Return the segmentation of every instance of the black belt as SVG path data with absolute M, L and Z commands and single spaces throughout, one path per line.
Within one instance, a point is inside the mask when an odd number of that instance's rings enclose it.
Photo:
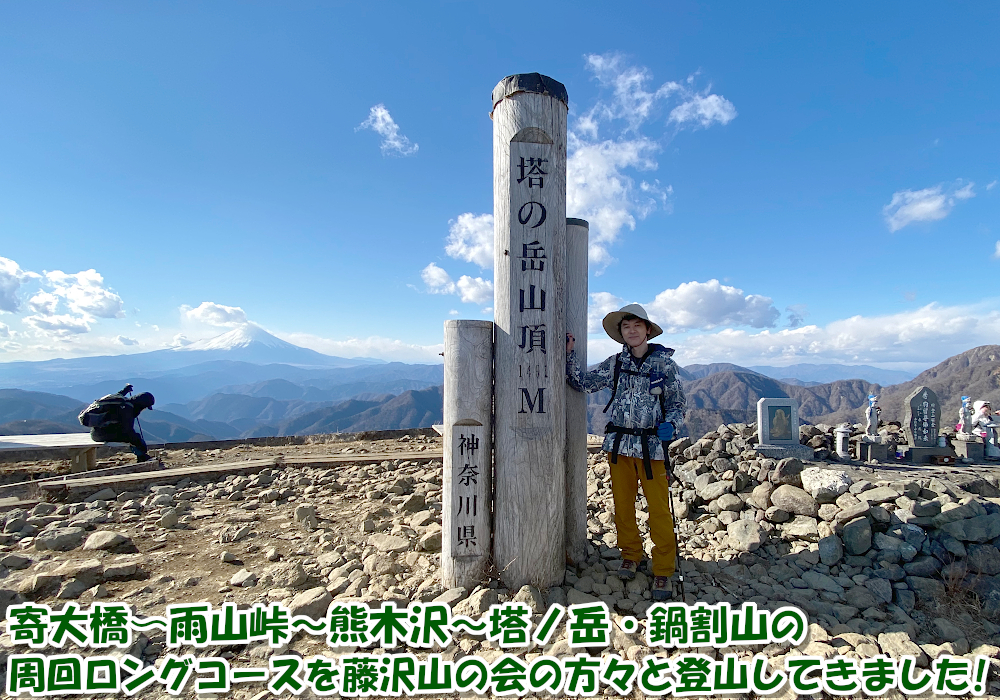
M 648 442 L 647 438 L 657 434 L 656 428 L 628 428 L 615 425 L 609 421 L 605 427 L 606 433 L 613 432 L 615 436 L 611 452 L 610 462 L 616 465 L 621 439 L 623 435 L 631 435 L 641 437 L 643 463 L 648 481 L 653 479 L 653 477 Z

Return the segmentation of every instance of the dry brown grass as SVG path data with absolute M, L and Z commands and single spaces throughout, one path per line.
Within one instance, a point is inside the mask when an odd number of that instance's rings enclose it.
M 960 575 L 956 571 L 942 578 L 945 588 L 945 595 L 933 603 L 917 606 L 927 617 L 927 623 L 921 631 L 926 632 L 935 638 L 939 635 L 933 625 L 933 618 L 945 618 L 954 624 L 963 632 L 966 639 L 971 643 L 977 640 L 984 640 L 990 637 L 983 625 L 984 614 L 981 602 L 973 589 L 979 579 L 979 575 Z

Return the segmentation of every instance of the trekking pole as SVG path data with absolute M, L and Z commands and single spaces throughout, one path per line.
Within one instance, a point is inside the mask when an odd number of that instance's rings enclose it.
M 679 540 L 677 536 L 677 522 L 674 511 L 670 489 L 670 482 L 672 478 L 672 471 L 669 453 L 669 441 L 661 441 L 664 457 L 664 462 L 667 474 L 668 486 L 668 509 L 671 517 L 673 534 L 675 542 L 676 571 L 678 579 L 678 588 L 681 598 L 681 602 L 686 603 L 686 598 L 684 584 L 684 577 L 680 552 Z

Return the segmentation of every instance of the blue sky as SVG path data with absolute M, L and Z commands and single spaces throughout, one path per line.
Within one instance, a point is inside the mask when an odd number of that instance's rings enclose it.
M 491 318 L 492 127 L 488 116 L 492 87 L 506 74 L 540 71 L 566 84 L 570 98 L 569 215 L 591 220 L 591 309 L 595 322 L 610 308 L 632 301 L 646 304 L 682 363 L 721 361 L 754 364 L 837 362 L 920 369 L 976 345 L 1000 342 L 1000 64 L 997 12 L 991 3 L 770 3 L 630 3 L 626 10 L 606 3 L 4 3 L 0 17 L 0 361 L 147 351 L 218 334 L 249 320 L 290 341 L 335 355 L 436 362 L 445 318 Z M 591 358 L 614 349 L 593 323 Z

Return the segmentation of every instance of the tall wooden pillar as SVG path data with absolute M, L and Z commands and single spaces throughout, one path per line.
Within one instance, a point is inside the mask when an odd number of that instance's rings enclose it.
M 574 564 L 582 564 L 586 558 L 587 537 L 587 473 L 588 461 L 587 438 L 587 395 L 570 388 L 567 383 L 565 387 L 566 403 L 566 446 L 565 450 L 566 478 L 566 547 L 567 559 Z M 570 218 L 566 222 L 566 281 L 563 291 L 567 332 L 576 337 L 575 352 L 583 371 L 587 366 L 587 332 L 589 224 L 586 220 Z
M 494 161 L 495 283 L 495 503 L 494 558 L 504 584 L 513 590 L 527 583 L 545 587 L 562 583 L 565 569 L 565 321 L 561 290 L 565 282 L 567 92 L 562 83 L 535 73 L 508 76 L 493 90 Z
M 493 322 L 473 320 L 448 320 L 444 328 L 444 421 L 442 543 L 442 580 L 446 588 L 462 586 L 472 589 L 482 581 L 489 558 L 491 537 L 491 441 Z

